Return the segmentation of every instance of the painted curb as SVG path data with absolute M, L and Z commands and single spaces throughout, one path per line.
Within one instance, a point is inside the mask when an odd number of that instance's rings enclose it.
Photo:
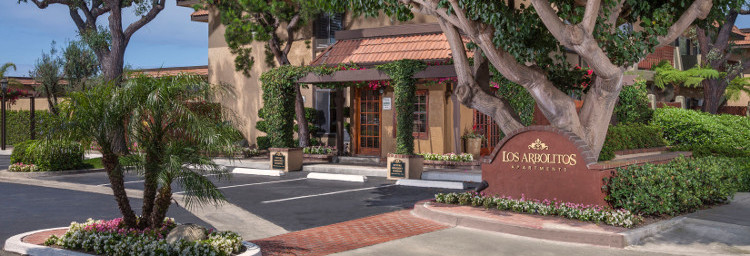
M 452 226 L 458 226 L 521 236 L 555 241 L 577 243 L 588 244 L 618 248 L 623 248 L 627 245 L 624 235 L 617 233 L 609 233 L 582 231 L 541 227 L 531 227 L 499 222 L 493 220 L 466 215 L 452 214 L 431 210 L 429 204 L 432 202 L 426 201 L 422 201 L 417 203 L 411 213 L 415 216 Z
M 232 171 L 233 174 L 245 174 L 254 175 L 271 176 L 275 176 L 277 177 L 285 175 L 286 173 L 282 171 L 274 170 L 251 169 L 247 168 L 234 168 Z
M 426 180 L 446 181 L 469 182 L 482 183 L 481 173 L 458 172 L 448 171 L 440 171 L 436 170 L 434 171 L 426 171 L 422 173 L 421 179 Z
M 676 217 L 671 219 L 657 222 L 641 227 L 631 230 L 626 231 L 621 233 L 625 238 L 627 245 L 638 245 L 646 238 L 653 236 L 685 221 L 688 217 Z
M 342 174 L 359 175 L 381 177 L 387 177 L 387 171 L 385 167 L 363 166 L 344 165 L 338 164 L 311 164 L 309 165 L 303 165 L 302 171 L 313 172 Z
M 312 172 L 307 175 L 308 180 L 309 179 L 328 180 L 340 181 L 357 182 L 365 182 L 367 181 L 367 177 L 363 175 L 342 174 L 328 173 L 322 173 Z
M 38 245 L 22 242 L 22 238 L 32 234 L 42 232 L 61 229 L 66 229 L 69 227 L 57 227 L 59 228 L 54 228 L 38 230 L 27 232 L 13 236 L 6 240 L 4 246 L 3 250 L 10 252 L 18 253 L 23 255 L 36 256 L 94 256 L 94 255 L 45 246 Z M 235 256 L 262 256 L 261 250 L 260 246 L 250 242 L 242 241 L 242 245 L 246 247 L 246 251 Z
M 401 179 L 396 182 L 396 185 L 417 187 L 436 188 L 451 189 L 462 190 L 466 189 L 466 185 L 464 182 L 446 181 L 423 180 L 409 179 Z
M 18 253 L 24 255 L 37 256 L 35 255 L 44 256 L 92 256 L 94 255 L 65 250 L 61 249 L 38 245 L 22 242 L 22 238 L 32 234 L 42 232 L 60 229 L 66 229 L 69 227 L 57 227 L 59 228 L 54 228 L 39 230 L 32 231 L 13 236 L 6 240 L 3 250 L 10 252 Z
M 73 170 L 59 171 L 37 172 L 10 172 L 5 169 L 0 171 L 0 177 L 25 178 L 48 177 L 61 176 L 75 174 L 79 174 L 99 172 L 104 172 L 104 169 L 91 169 Z

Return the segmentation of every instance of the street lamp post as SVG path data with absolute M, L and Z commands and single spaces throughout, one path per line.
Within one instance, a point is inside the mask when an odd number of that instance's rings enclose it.
M 5 150 L 6 148 L 6 93 L 8 82 L 7 78 L 3 78 L 0 82 L 0 87 L 2 91 L 2 104 L 0 112 L 1 112 L 0 117 L 1 115 L 0 128 L 0 150 Z

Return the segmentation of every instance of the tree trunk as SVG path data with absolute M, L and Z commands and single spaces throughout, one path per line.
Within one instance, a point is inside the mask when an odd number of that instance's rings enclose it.
M 342 88 L 337 88 L 335 92 L 336 94 L 334 100 L 335 107 L 336 113 L 336 128 L 337 126 L 336 143 L 337 155 L 341 156 L 344 155 L 344 142 L 345 130 L 344 121 L 345 95 L 344 97 L 345 90 Z
M 598 156 L 603 146 L 612 116 L 615 105 L 617 102 L 619 94 L 622 88 L 622 81 L 624 70 L 620 74 L 617 78 L 607 80 L 600 77 L 596 77 L 591 88 L 584 97 L 584 104 L 579 115 L 585 131 L 586 137 L 581 138 L 589 145 L 591 152 L 594 156 Z
M 154 212 L 154 206 L 156 198 L 158 187 L 158 173 L 160 168 L 159 164 L 160 160 L 150 153 L 146 153 L 146 159 L 145 168 L 143 197 L 142 216 L 142 221 L 139 225 L 143 228 L 152 226 L 155 223 L 151 223 L 152 218 L 150 218 Z
M 726 82 L 716 79 L 707 79 L 702 82 L 703 86 L 704 100 L 702 111 L 707 112 L 713 114 L 717 114 L 722 103 L 722 97 L 727 86 Z
M 151 225 L 149 226 L 153 229 L 157 229 L 160 228 L 166 216 L 168 209 L 171 205 L 172 195 L 171 184 L 167 184 L 159 189 L 159 192 L 155 202 L 155 207 L 152 212 L 150 218 Z
M 297 123 L 299 128 L 298 129 L 299 147 L 303 147 L 302 148 L 310 146 L 310 136 L 308 126 L 308 121 L 305 117 L 305 110 L 300 88 L 299 86 L 295 86 L 296 99 L 295 102 L 295 108 Z
M 103 150 L 102 162 L 108 176 L 114 196 L 123 217 L 124 226 L 133 228 L 137 227 L 137 219 L 135 214 L 132 209 L 128 199 L 124 184 L 123 171 L 119 163 L 119 157 L 115 154 L 107 150 Z

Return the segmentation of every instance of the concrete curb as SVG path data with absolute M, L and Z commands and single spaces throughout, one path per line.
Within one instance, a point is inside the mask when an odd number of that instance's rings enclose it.
M 453 226 L 458 226 L 522 236 L 534 238 L 566 242 L 589 244 L 619 248 L 624 248 L 627 244 L 624 235 L 617 233 L 610 233 L 594 232 L 544 227 L 531 227 L 518 225 L 510 223 L 502 223 L 488 219 L 464 215 L 452 214 L 431 210 L 429 204 L 432 202 L 426 201 L 422 201 L 415 204 L 412 214 L 418 217 L 423 218 Z
M 61 227 L 57 228 L 52 228 L 27 232 L 13 236 L 6 240 L 4 246 L 3 250 L 10 252 L 18 253 L 23 255 L 36 256 L 94 256 L 94 255 L 50 247 L 26 243 L 22 241 L 23 238 L 32 234 L 42 232 L 61 229 L 66 229 L 69 227 Z M 246 251 L 236 256 L 262 256 L 261 250 L 260 246 L 250 242 L 242 241 L 242 245 L 246 247 Z
M 671 219 L 654 223 L 649 225 L 626 231 L 621 233 L 624 237 L 626 241 L 627 245 L 638 245 L 646 238 L 653 236 L 685 221 L 688 217 L 676 217 Z
M 342 165 L 334 164 L 311 164 L 309 165 L 303 165 L 302 171 L 324 173 L 346 174 L 355 175 L 359 175 L 381 177 L 387 177 L 387 172 L 386 168 L 382 167 L 364 166 Z
M 396 182 L 396 185 L 418 187 L 437 188 L 450 189 L 463 190 L 467 188 L 466 184 L 464 182 L 446 181 L 423 180 L 409 179 L 401 179 Z
M 450 171 L 430 170 L 429 171 L 425 170 L 422 174 L 421 179 L 426 180 L 449 181 L 470 182 L 481 183 L 482 181 L 481 173 L 475 173 L 454 171 Z
M 328 180 L 340 181 L 357 182 L 362 182 L 362 183 L 367 181 L 367 177 L 363 175 L 342 174 L 328 173 L 322 173 L 312 172 L 307 175 L 307 179 Z
M 104 169 L 82 169 L 80 170 L 53 171 L 45 172 L 10 172 L 6 170 L 0 170 L 0 177 L 27 178 L 48 177 L 69 175 L 74 174 L 78 174 L 100 172 L 104 172 Z
M 286 173 L 282 171 L 274 170 L 253 169 L 245 168 L 234 168 L 231 173 L 238 174 L 261 175 L 266 176 L 276 176 L 276 177 L 285 175 Z
M 61 227 L 57 228 L 54 228 L 39 230 L 32 231 L 13 236 L 6 240 L 3 250 L 18 253 L 24 255 L 37 256 L 35 255 L 44 256 L 92 256 L 94 255 L 65 250 L 61 249 L 38 245 L 22 242 L 22 238 L 32 234 L 42 232 L 60 229 L 67 229 L 67 227 Z

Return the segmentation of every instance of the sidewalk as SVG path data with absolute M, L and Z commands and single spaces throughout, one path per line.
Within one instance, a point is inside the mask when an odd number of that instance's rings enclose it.
M 322 255 L 334 253 L 338 255 L 645 255 L 667 255 L 746 254 L 750 253 L 750 205 L 750 193 L 738 193 L 730 204 L 700 211 L 680 217 L 676 224 L 652 236 L 641 240 L 642 244 L 618 248 L 533 238 L 442 223 L 417 217 L 408 210 L 378 215 L 356 220 L 290 233 L 268 238 L 252 241 L 263 248 L 263 255 Z M 621 231 L 623 229 L 586 223 L 581 225 L 594 232 L 607 236 L 607 231 Z M 535 220 L 533 215 L 514 216 L 505 214 L 502 218 L 519 218 L 526 224 L 549 222 L 542 218 Z M 557 219 L 556 224 L 567 224 L 569 229 L 575 225 L 566 220 Z

